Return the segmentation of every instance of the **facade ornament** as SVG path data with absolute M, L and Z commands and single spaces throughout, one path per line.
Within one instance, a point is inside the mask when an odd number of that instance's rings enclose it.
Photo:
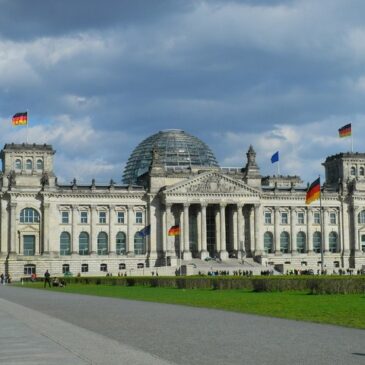
M 42 175 L 41 180 L 41 184 L 44 189 L 45 186 L 49 186 L 49 176 L 47 172 L 44 172 Z
M 112 178 L 110 181 L 109 188 L 110 190 L 114 190 L 115 184 L 115 182 Z
M 16 175 L 14 170 L 11 170 L 8 176 L 7 175 L 8 181 L 8 187 L 11 188 L 16 186 L 16 181 L 15 177 Z
M 75 177 L 71 183 L 72 184 L 72 188 L 73 190 L 77 189 L 77 182 Z
M 198 192 L 201 193 L 230 193 L 235 192 L 241 188 L 239 186 L 225 180 L 222 176 L 216 175 L 212 175 L 196 184 L 187 187 L 185 191 L 192 193 Z
M 92 179 L 91 190 L 95 190 L 96 188 L 95 179 L 94 178 Z

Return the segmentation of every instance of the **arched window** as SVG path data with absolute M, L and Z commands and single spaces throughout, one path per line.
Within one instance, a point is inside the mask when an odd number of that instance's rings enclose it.
M 363 224 L 365 224 L 365 210 L 362 210 L 358 215 L 358 223 Z
M 63 264 L 62 267 L 62 272 L 63 274 L 67 274 L 70 273 L 70 265 L 68 264 Z
M 43 160 L 39 159 L 38 159 L 36 163 L 36 166 L 37 170 L 43 170 Z
M 320 253 L 321 251 L 321 232 L 317 232 L 319 231 L 315 232 L 314 231 L 313 238 L 313 251 L 317 253 Z
M 126 234 L 123 232 L 118 232 L 116 236 L 116 251 L 117 255 L 122 255 L 126 254 Z
M 22 161 L 20 159 L 16 159 L 15 164 L 15 169 L 17 170 L 21 170 L 22 168 Z
M 288 253 L 289 251 L 289 233 L 284 231 L 280 235 L 280 251 L 283 253 Z
M 145 237 L 139 234 L 141 233 L 137 232 L 136 233 L 134 237 L 134 253 L 137 254 L 145 254 L 146 252 L 145 241 Z
M 79 255 L 88 255 L 89 253 L 89 234 L 86 232 L 81 232 L 79 236 Z
M 32 170 L 33 166 L 32 160 L 28 159 L 26 161 L 26 170 Z
M 67 232 L 62 232 L 60 236 L 60 255 L 70 255 L 71 253 L 71 237 L 69 233 Z
M 264 235 L 264 249 L 266 253 L 273 253 L 273 236 L 271 232 L 265 232 Z
M 352 166 L 350 170 L 350 174 L 353 176 L 356 176 L 356 167 L 354 166 Z
M 97 243 L 97 251 L 98 255 L 107 255 L 108 253 L 108 236 L 105 232 L 101 232 L 98 234 Z
M 332 232 L 329 233 L 329 251 L 334 253 L 338 251 L 338 237 L 337 233 L 332 231 Z
M 32 264 L 28 264 L 24 265 L 24 273 L 25 275 L 29 275 L 36 274 L 36 265 Z
M 359 172 L 360 176 L 364 176 L 365 174 L 365 172 L 364 167 L 360 167 Z
M 39 214 L 35 209 L 31 208 L 24 208 L 20 213 L 20 223 L 37 223 L 40 221 Z
M 297 251 L 300 253 L 305 253 L 306 251 L 306 237 L 305 233 L 301 231 L 302 232 L 298 232 L 297 237 L 296 244 L 297 242 Z

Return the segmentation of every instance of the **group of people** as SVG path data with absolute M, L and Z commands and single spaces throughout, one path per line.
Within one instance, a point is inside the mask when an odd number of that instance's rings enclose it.
M 11 283 L 11 278 L 10 274 L 5 274 L 5 275 L 2 273 L 1 272 L 0 279 L 0 283 L 3 285 Z
M 51 280 L 51 276 L 48 270 L 47 269 L 44 275 L 44 287 L 45 289 L 47 285 L 47 283 L 49 287 L 53 286 L 54 287 L 62 287 L 66 286 L 66 283 L 64 279 L 62 278 L 60 279 L 56 277 Z

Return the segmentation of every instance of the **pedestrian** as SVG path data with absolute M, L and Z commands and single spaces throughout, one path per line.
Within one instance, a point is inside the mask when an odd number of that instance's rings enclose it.
M 47 282 L 50 288 L 51 287 L 51 283 L 50 276 L 51 276 L 48 270 L 47 269 L 44 275 L 44 287 L 45 289 Z
M 1 284 L 4 284 L 4 274 L 2 273 L 1 272 L 0 279 Z

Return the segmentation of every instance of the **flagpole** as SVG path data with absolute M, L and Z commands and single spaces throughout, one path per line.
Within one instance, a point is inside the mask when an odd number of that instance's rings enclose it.
M 323 219 L 322 202 L 322 193 L 321 184 L 320 187 L 320 218 L 321 236 L 321 244 L 320 248 L 321 258 L 321 275 L 323 275 L 324 271 L 324 258 L 323 247 L 324 243 L 323 224 Z M 320 176 L 319 174 L 319 178 L 320 180 Z
M 353 147 L 353 136 L 352 123 L 351 126 L 351 152 L 353 153 L 354 152 Z
M 280 175 L 280 160 L 278 160 L 277 167 L 277 173 L 279 177 Z
M 27 108 L 27 117 L 26 132 L 26 144 L 28 144 L 28 132 L 29 118 L 29 113 Z

